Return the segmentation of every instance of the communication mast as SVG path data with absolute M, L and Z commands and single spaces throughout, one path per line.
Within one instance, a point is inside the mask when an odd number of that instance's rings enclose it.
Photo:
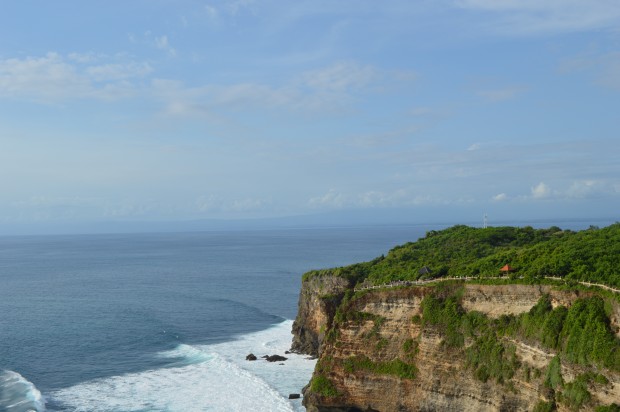
M 487 213 L 484 213 L 483 218 L 483 228 L 487 229 L 488 225 Z

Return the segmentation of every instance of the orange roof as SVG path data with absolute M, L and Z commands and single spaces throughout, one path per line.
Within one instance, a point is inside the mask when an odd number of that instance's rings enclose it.
M 507 272 L 515 270 L 509 265 L 507 264 L 501 268 L 500 271 L 502 271 Z

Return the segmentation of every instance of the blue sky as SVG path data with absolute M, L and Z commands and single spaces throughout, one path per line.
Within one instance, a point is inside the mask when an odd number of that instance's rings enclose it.
M 484 211 L 497 218 L 617 217 L 620 198 L 620 3 L 615 0 L 486 0 L 386 1 L 134 0 L 125 2 L 5 0 L 0 6 L 0 229 L 22 224 L 36 225 L 54 222 L 151 221 L 277 217 L 354 210 L 377 216 L 404 211 L 419 220 L 479 220 Z

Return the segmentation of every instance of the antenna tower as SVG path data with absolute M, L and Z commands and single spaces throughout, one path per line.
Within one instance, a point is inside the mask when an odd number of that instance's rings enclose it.
M 484 213 L 483 218 L 483 228 L 487 229 L 488 225 L 487 213 Z

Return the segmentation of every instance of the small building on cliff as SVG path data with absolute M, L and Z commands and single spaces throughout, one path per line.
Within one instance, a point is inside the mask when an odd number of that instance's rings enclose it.
M 503 274 L 509 273 L 514 271 L 514 268 L 512 267 L 508 264 L 507 264 L 500 269 L 500 270 L 502 273 Z
M 432 274 L 432 270 L 427 266 L 424 266 L 418 271 L 419 275 L 426 276 L 428 276 Z

